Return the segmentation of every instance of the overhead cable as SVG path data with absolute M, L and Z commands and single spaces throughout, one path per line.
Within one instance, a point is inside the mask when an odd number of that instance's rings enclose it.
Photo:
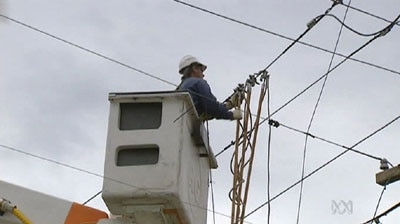
M 121 62 L 117 60 L 100 53 L 77 44 L 47 32 L 22 22 L 7 16 L 0 14 L 0 17 L 2 17 L 8 20 L 18 24 L 35 31 L 40 33 L 57 40 L 65 43 L 69 45 L 77 48 L 89 53 L 107 60 L 122 66 L 129 69 L 137 72 L 149 77 L 165 83 L 176 87 L 177 85 L 171 82 L 161 78 L 155 75 L 153 75 L 140 69 L 134 67 L 125 63 Z
M 270 171 L 271 163 L 271 148 L 272 130 L 271 126 L 268 126 L 268 133 L 267 152 L 267 201 L 270 201 L 271 197 L 270 190 L 271 192 L 271 183 L 270 185 L 271 177 L 271 169 Z M 271 97 L 270 92 L 270 88 L 268 88 L 267 93 L 267 116 L 270 116 L 271 113 L 270 108 L 271 104 L 270 97 Z M 267 224 L 271 223 L 270 222 L 271 214 L 271 205 L 272 204 L 268 203 L 267 210 Z
M 389 213 L 393 211 L 399 207 L 400 207 L 400 202 L 396 204 L 384 212 L 377 216 L 372 219 L 365 222 L 362 224 L 371 224 L 373 222 L 378 222 L 379 224 L 379 219 L 384 216 L 388 215 Z
M 352 28 L 343 22 L 336 16 L 332 14 L 328 14 L 325 16 L 331 17 L 335 19 L 337 21 L 344 27 L 354 33 L 358 35 L 366 37 L 370 37 L 376 35 L 380 33 L 380 31 L 378 31 L 373 33 L 365 34 L 367 33 L 362 33 Z
M 64 167 L 78 171 L 84 173 L 101 178 L 107 180 L 123 185 L 134 188 L 142 188 L 137 186 L 121 181 L 114 178 L 107 177 L 103 175 L 93 172 L 64 163 L 51 159 L 41 156 L 37 155 L 12 147 L 6 145 L 0 144 L 0 147 L 13 151 L 18 153 L 27 155 L 27 156 L 31 157 L 51 163 Z M 197 205 L 190 202 L 188 202 L 182 201 L 182 203 L 190 205 L 216 214 L 225 217 L 230 218 L 231 216 L 223 213 L 214 211 L 210 209 L 201 207 Z M 245 221 L 245 223 L 252 224 L 251 222 Z M 97 196 L 97 194 L 101 193 L 99 191 L 93 198 Z
M 328 75 L 325 77 L 322 85 L 316 102 L 307 128 L 307 133 L 309 132 L 313 123 L 319 103 L 322 97 L 323 92 L 328 78 Z M 304 145 L 303 152 L 302 165 L 301 178 L 304 178 L 305 172 L 306 158 L 308 143 L 309 135 L 306 135 Z M 296 224 L 300 223 L 300 213 L 302 202 L 302 198 L 304 182 L 301 182 L 300 187 L 298 205 L 297 211 Z M 348 8 L 347 8 L 344 15 L 343 20 L 344 21 L 340 24 L 342 24 L 339 30 L 334 49 L 333 51 L 336 52 L 337 50 L 341 35 L 343 30 L 344 24 L 344 22 L 346 19 L 348 11 Z M 336 54 L 332 54 L 329 64 L 327 71 L 331 69 L 335 55 Z
M 2 17 L 23 26 L 55 39 L 82 50 L 112 62 L 142 74 L 175 87 L 179 86 L 178 85 L 154 75 L 151 74 L 140 69 L 134 67 L 125 63 L 119 61 L 110 57 L 106 56 L 105 55 L 92 50 L 62 38 L 54 35 L 42 30 L 27 24 L 19 21 L 7 16 L 0 14 L 0 17 Z M 194 94 L 200 97 L 205 98 L 210 100 L 214 100 L 209 98 L 205 96 L 196 92 L 190 90 L 186 90 L 188 91 L 192 94 Z M 184 115 L 194 109 L 195 108 L 191 107 L 185 112 L 176 118 L 174 122 L 178 120 Z
M 129 65 L 89 49 L 57 36 L 32 26 L 26 23 L 17 20 L 2 14 L 0 14 L 0 18 L 1 17 L 35 31 L 75 47 L 110 61 L 132 70 L 143 74 L 147 76 L 168 84 L 177 87 L 177 85 L 173 83 L 151 74 L 142 70 Z M 368 62 L 353 58 L 348 58 L 348 59 L 377 68 L 383 70 L 400 75 L 400 72 L 381 66 Z M 329 50 L 316 46 L 306 43 L 298 41 L 298 43 L 311 47 L 330 53 L 343 57 L 347 57 L 345 55 L 333 52 Z M 295 39 L 291 38 L 265 30 L 259 27 L 259 29 L 283 38 L 290 40 L 295 41 Z M 199 9 L 204 10 L 198 7 L 182 2 L 183 1 L 173 0 L 179 3 L 185 4 Z M 230 19 L 229 17 L 223 16 L 219 14 L 214 13 L 210 11 L 211 13 L 224 18 Z M 223 151 L 227 150 L 231 146 L 235 143 L 232 140 L 231 145 L 226 146 Z M 247 24 L 239 21 L 233 20 L 232 21 L 238 22 L 244 25 Z M 201 97 L 205 97 L 197 93 L 193 93 Z M 186 113 L 184 113 L 175 120 L 177 120 Z M 185 112 L 187 113 L 194 108 L 192 108 Z M 253 25 L 248 24 L 251 28 Z M 216 155 L 217 157 L 221 152 Z
M 303 178 L 299 180 L 284 190 L 273 197 L 269 200 L 259 206 L 245 216 L 245 218 L 246 218 L 253 214 L 260 209 L 271 202 L 287 192 L 288 191 L 296 186 L 303 181 L 307 179 L 316 173 L 336 160 L 348 152 L 352 150 L 349 149 L 353 149 L 365 141 L 373 136 L 386 128 L 395 122 L 399 119 L 400 119 L 400 115 L 395 118 L 380 128 L 373 132 L 356 143 L 348 149 L 345 150 L 328 161 L 316 169 L 311 172 Z
M 0 14 L 0 17 L 2 17 L 18 24 L 28 28 L 55 39 L 82 50 L 102 58 L 127 68 L 145 75 L 149 77 L 165 83 L 171 85 L 175 87 L 179 86 L 178 85 L 154 75 L 151 74 L 140 69 L 134 67 L 127 64 L 114 59 L 92 50 L 62 38 L 54 35 L 42 30 L 22 22 L 14 19 L 10 17 Z M 206 96 L 190 90 L 186 90 L 188 91 L 192 94 L 194 94 L 200 97 L 212 100 L 214 99 L 207 98 Z M 185 114 L 190 111 L 194 109 L 194 107 L 190 108 L 175 119 L 174 123 L 175 122 Z
M 341 0 L 340 4 L 346 7 L 351 9 L 362 13 L 370 16 L 380 20 L 384 21 L 388 23 L 392 23 L 393 22 L 380 16 L 378 16 L 369 12 L 366 11 L 355 7 L 350 5 L 351 4 L 344 4 Z M 400 26 L 400 21 L 399 21 L 395 23 L 395 25 Z
M 299 35 L 297 39 L 293 40 L 291 44 L 284 49 L 279 55 L 262 70 L 257 73 L 253 74 L 255 79 L 263 74 L 277 61 L 290 49 L 297 43 L 318 23 L 323 19 L 325 15 L 329 13 L 338 3 L 334 2 L 331 7 L 326 10 L 324 14 L 318 16 L 313 19 L 307 24 L 307 28 L 303 33 Z M 231 141 L 230 145 L 224 148 L 225 149 L 216 155 L 217 156 L 221 154 L 221 153 L 230 147 L 233 146 L 236 141 Z M 197 8 L 199 7 L 195 6 L 193 6 Z M 231 96 L 227 98 L 229 99 Z
M 280 107 L 274 111 L 271 115 L 263 119 L 260 123 L 260 125 L 261 125 L 268 120 L 274 115 L 291 103 L 300 96 L 306 92 L 312 87 L 332 72 L 357 53 L 370 44 L 376 39 L 385 35 L 391 30 L 395 22 L 397 22 L 400 17 L 400 15 L 398 15 L 394 21 L 390 24 L 381 30 L 381 32 L 377 35 L 376 35 L 360 47 L 354 51 L 328 71 L 312 83 L 309 85 L 299 93 L 285 103 Z M 216 154 L 219 155 L 223 152 L 224 152 L 236 143 L 232 141 L 220 152 Z
M 309 133 L 309 130 L 306 132 L 286 125 L 274 120 L 269 120 L 269 122 L 270 126 L 279 127 L 284 127 L 288 129 L 305 135 L 310 137 L 330 144 L 333 145 L 349 150 L 353 152 L 370 158 L 376 160 L 381 161 L 384 159 L 383 158 L 376 156 L 357 150 L 354 149 L 350 147 L 345 146 L 327 139 L 325 138 L 320 137 L 316 135 Z
M 386 184 L 385 187 L 384 185 L 380 195 L 376 206 L 372 220 L 376 221 L 377 221 L 376 216 L 378 210 L 381 202 L 381 200 L 386 189 Z M 371 220 L 371 224 L 372 224 L 372 222 Z
M 326 10 L 324 14 L 321 15 L 316 17 L 310 21 L 307 25 L 307 29 L 296 39 L 286 48 L 269 64 L 264 68 L 264 71 L 268 70 L 276 61 L 280 59 L 281 55 L 282 56 L 291 48 L 297 43 L 318 23 L 334 8 L 337 4 L 338 3 L 334 2 L 331 7 Z
M 192 8 L 201 11 L 215 16 L 241 25 L 257 30 L 263 32 L 291 41 L 296 41 L 296 39 L 265 29 L 245 22 L 217 13 L 201 7 L 178 0 L 171 0 L 178 3 Z M 400 71 L 398 71 L 379 65 L 369 62 L 355 58 L 349 58 L 349 60 L 350 60 L 379 69 L 392 73 L 399 75 L 400 75 Z M 298 40 L 297 43 L 301 44 L 305 46 L 319 50 L 327 53 L 334 54 L 343 58 L 346 58 L 347 56 L 341 53 L 332 51 L 312 44 Z

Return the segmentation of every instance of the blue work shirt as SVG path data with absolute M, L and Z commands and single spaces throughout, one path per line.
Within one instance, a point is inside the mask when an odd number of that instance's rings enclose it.
M 179 90 L 187 90 L 190 94 L 195 105 L 195 107 L 199 116 L 207 116 L 207 117 L 211 116 L 217 119 L 232 119 L 233 115 L 231 111 L 229 111 L 223 103 L 219 103 L 214 95 L 212 94 L 211 89 L 205 79 L 194 77 L 188 77 L 183 80 L 181 85 L 179 86 Z

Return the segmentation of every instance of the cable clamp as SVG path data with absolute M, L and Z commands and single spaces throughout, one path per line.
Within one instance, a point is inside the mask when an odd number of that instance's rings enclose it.
M 269 118 L 268 124 L 274 127 L 276 127 L 276 128 L 280 126 L 280 123 L 277 121 L 270 119 Z
M 391 31 L 391 30 L 394 25 L 395 24 L 391 24 L 391 25 L 387 27 L 380 32 L 379 31 L 378 37 L 380 37 L 384 36 Z
M 234 93 L 244 93 L 245 89 L 245 88 L 244 84 L 238 84 L 238 86 L 234 89 Z
M 318 22 L 316 18 L 313 19 L 307 23 L 307 28 L 310 29 L 315 26 L 317 22 Z
M 343 0 L 332 0 L 334 5 L 343 4 Z
M 266 82 L 269 78 L 269 74 L 268 71 L 265 70 L 260 73 L 261 74 L 260 79 L 260 81 L 262 81 L 266 80 Z
M 249 77 L 246 82 L 246 83 L 252 87 L 256 86 L 255 85 L 255 84 L 259 84 L 257 81 L 256 76 L 254 75 L 249 75 Z

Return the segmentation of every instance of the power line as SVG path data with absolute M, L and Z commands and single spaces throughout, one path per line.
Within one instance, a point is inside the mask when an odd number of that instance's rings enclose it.
M 175 86 L 177 85 L 161 79 L 157 77 L 153 77 L 153 75 L 149 74 L 125 64 L 117 61 L 108 57 L 95 52 L 85 48 L 81 47 L 70 42 L 64 40 L 60 38 L 58 38 L 47 33 L 39 30 L 35 30 L 37 31 L 56 39 L 57 39 L 66 43 L 72 45 L 88 52 L 96 55 L 103 58 L 113 62 L 121 65 L 130 69 L 134 70 L 134 71 L 142 73 L 151 77 Z M 12 21 L 18 23 L 20 22 L 14 21 Z M 28 28 L 34 28 L 28 26 Z M 1 15 L 0 16 L 4 17 L 5 16 Z M 25 26 L 25 25 L 20 23 L 20 24 Z M 333 54 L 335 54 L 334 51 Z M 349 58 L 349 59 L 353 60 L 350 58 Z M 34 30 L 36 29 L 35 27 Z M 7 19 L 9 19 L 8 17 Z
M 271 157 L 271 147 L 272 129 L 270 125 L 269 127 L 268 134 L 267 151 L 268 155 L 267 156 L 267 201 L 270 201 L 271 197 L 270 192 L 270 186 L 271 186 L 270 182 L 271 178 L 271 174 L 270 169 L 271 165 L 270 161 Z M 271 113 L 270 108 L 270 87 L 268 88 L 267 97 L 267 111 L 269 117 Z M 271 212 L 271 206 L 272 205 L 268 204 L 267 209 L 267 224 L 271 223 L 270 222 Z
M 366 11 L 355 7 L 350 5 L 350 2 L 349 4 L 345 4 L 342 2 L 340 2 L 340 4 L 346 7 L 351 9 L 362 13 L 370 16 L 375 18 L 389 23 L 393 22 L 380 16 L 378 16 L 369 12 Z M 400 21 L 398 22 L 396 22 L 395 25 L 400 26 Z
M 296 41 L 296 39 L 280 34 L 276 32 L 272 31 L 253 25 L 249 23 L 238 20 L 212 11 L 183 1 L 177 0 L 171 0 L 173 1 L 186 6 L 212 15 L 232 22 L 263 32 L 284 39 L 291 41 Z M 399 75 L 400 75 L 400 71 L 398 71 L 379 65 L 369 62 L 355 58 L 350 58 L 347 60 L 350 60 L 369 66 L 392 73 Z M 323 48 L 306 42 L 300 41 L 296 42 L 305 46 L 319 50 L 327 53 L 334 54 L 343 58 L 344 58 L 348 57 L 346 55 Z
M 151 74 L 142 70 L 129 65 L 89 49 L 54 35 L 25 23 L 4 15 L 0 13 L 0 17 L 2 17 L 13 22 L 40 33 L 60 41 L 77 48 L 112 62 L 132 70 L 143 74 L 147 76 L 168 84 L 177 87 L 177 85 L 173 83 Z M 264 29 L 236 20 L 230 18 L 198 7 L 187 3 L 181 2 L 183 1 L 173 0 L 179 3 L 184 4 L 197 9 L 211 13 L 223 18 L 233 20 L 231 21 L 237 22 L 243 25 L 249 26 L 280 37 L 297 42 L 298 43 L 324 51 L 330 53 L 343 57 L 347 57 L 345 55 L 333 52 L 329 50 L 296 40 Z M 400 72 L 390 69 L 368 62 L 353 58 L 348 58 L 348 59 L 380 69 L 400 75 Z M 234 144 L 231 141 L 231 145 L 227 146 L 224 151 L 228 148 Z M 219 153 L 215 156 L 217 156 L 221 153 Z M 205 97 L 200 95 L 199 95 L 201 97 Z M 265 120 L 261 122 L 262 124 Z
M 377 220 L 375 218 L 380 205 L 381 200 L 386 189 L 386 185 L 385 185 L 382 190 L 377 203 L 374 213 L 373 218 L 373 220 Z
M 107 60 L 132 70 L 143 74 L 147 76 L 168 84 L 173 85 L 171 86 L 177 87 L 178 85 L 163 79 L 144 71 L 124 63 L 117 60 L 96 52 L 67 40 L 37 28 L 25 23 L 4 15 L 0 13 L 0 17 L 2 17 L 13 22 L 23 26 L 32 30 L 38 32 L 47 36 L 65 43 L 69 45 L 77 48 Z M 190 90 L 186 90 L 189 92 L 198 96 L 206 99 L 213 100 L 213 99 L 208 98 L 205 96 L 196 92 Z M 190 107 L 187 111 L 184 112 L 173 121 L 175 122 L 187 113 L 194 109 L 194 107 Z
M 269 116 L 261 121 L 260 124 L 261 125 L 266 121 L 270 119 L 270 117 L 274 115 L 291 103 L 307 91 L 317 83 L 323 79 L 333 71 L 357 53 L 370 44 L 376 39 L 385 35 L 389 32 L 393 26 L 393 25 L 400 17 L 400 13 L 392 23 L 381 30 L 380 34 L 377 35 L 372 38 L 360 47 L 354 51 L 328 71 L 312 83 L 309 85 L 299 93 L 293 97 L 277 109 Z M 232 146 L 236 142 L 232 141 L 220 152 L 216 154 L 219 155 L 224 152 Z
M 0 144 L 0 147 L 16 152 L 22 154 L 41 160 L 61 166 L 81 172 L 94 176 L 102 178 L 102 179 L 112 181 L 129 187 L 136 188 L 142 188 L 122 181 L 99 174 L 80 168 L 70 165 L 51 159 L 41 156 L 37 155 L 12 147 L 6 145 Z M 211 210 L 207 208 L 204 208 L 189 202 L 182 201 L 182 203 L 193 206 L 194 207 L 218 214 L 218 215 L 230 218 L 230 216 L 222 213 Z M 102 192 L 98 192 L 95 196 L 91 197 L 86 203 L 91 200 L 99 194 Z M 246 222 L 244 223 L 253 224 L 250 222 Z
M 334 2 L 331 7 L 326 10 L 325 13 L 315 18 L 308 24 L 307 25 L 307 29 L 295 40 L 282 52 L 264 69 L 264 71 L 268 70 L 277 60 L 286 53 L 287 53 L 288 50 L 301 40 L 306 34 L 330 12 L 330 11 L 338 4 Z
M 165 83 L 176 87 L 177 85 L 173 83 L 151 74 L 142 70 L 129 65 L 89 49 L 64 39 L 32 26 L 25 23 L 4 15 L 0 13 L 0 17 L 2 17 L 13 22 L 40 33 L 75 47 L 92 54 L 122 66 L 132 70 L 143 74 L 147 76 Z M 343 57 L 347 57 L 345 55 L 333 52 L 329 50 L 296 40 L 264 29 L 233 19 L 201 8 L 178 0 L 173 0 L 182 4 L 207 12 L 220 17 L 231 20 L 238 23 L 272 34 L 279 37 L 297 42 L 307 46 L 311 47 L 330 53 Z M 368 62 L 353 58 L 348 58 L 348 59 L 374 67 L 380 69 L 400 75 L 400 72 L 390 69 Z
M 313 123 L 314 118 L 325 87 L 328 78 L 328 74 L 324 79 L 320 92 L 313 110 L 311 118 L 307 129 L 307 133 L 309 132 Z M 305 173 L 306 155 L 308 143 L 308 139 L 309 135 L 306 135 L 304 145 L 303 154 L 302 165 L 301 178 L 304 178 Z M 298 224 L 300 220 L 300 211 L 302 202 L 302 198 L 304 182 L 302 181 L 300 185 L 300 189 L 298 205 L 297 212 L 297 219 L 296 223 Z M 333 51 L 336 52 L 338 47 L 338 46 L 344 25 L 345 26 L 344 22 L 346 19 L 348 11 L 348 8 L 347 8 L 344 15 L 343 20 L 341 24 L 335 46 Z M 329 64 L 328 68 L 328 72 L 330 70 L 333 63 L 333 60 L 336 54 L 332 54 Z
M 343 22 L 336 16 L 331 14 L 327 14 L 326 16 L 334 18 L 334 19 L 340 23 L 342 27 L 344 27 L 354 33 L 361 36 L 366 37 L 370 37 L 378 34 L 381 31 L 378 31 L 373 33 L 365 34 L 367 33 L 362 33 L 356 30 Z
M 84 51 L 112 62 L 129 69 L 142 74 L 149 77 L 165 83 L 176 87 L 177 85 L 171 82 L 161 78 L 155 75 L 153 75 L 140 69 L 134 67 L 102 54 L 95 51 L 82 46 L 67 40 L 42 30 L 27 24 L 27 23 L 22 22 L 7 16 L 0 14 L 0 17 L 2 17 L 8 20 L 18 24 L 35 31 L 40 33 L 69 45 L 75 47 Z
M 353 148 L 345 146 L 340 144 L 315 135 L 308 132 L 309 130 L 306 132 L 300 130 L 286 125 L 276 121 L 272 120 L 270 120 L 270 126 L 278 127 L 282 127 L 281 126 L 293 131 L 303 134 L 310 137 L 314 139 L 318 139 L 319 140 L 327 143 L 333 145 L 349 150 L 353 152 L 370 158 L 376 160 L 381 161 L 383 158 L 378 157 L 361 151 L 353 149 Z
M 396 18 L 393 23 L 381 30 L 381 33 L 372 38 L 360 47 L 347 56 L 346 58 L 341 61 L 323 75 L 308 86 L 304 89 L 298 94 L 283 105 L 276 110 L 270 115 L 272 116 L 278 112 L 289 104 L 301 95 L 307 91 L 313 86 L 321 80 L 327 76 L 333 71 L 354 55 L 360 51 L 371 43 L 378 38 L 383 36 L 388 33 L 391 29 L 394 23 L 400 18 L 400 13 Z M 266 120 L 270 119 L 270 117 L 266 117 L 261 123 L 261 124 L 265 122 Z
M 37 155 L 21 150 L 8 146 L 0 144 L 0 147 L 2 147 L 18 153 L 27 155 L 27 156 L 42 160 L 52 163 L 71 169 L 84 173 L 98 177 L 102 178 L 106 178 L 103 175 L 92 172 L 87 170 L 70 165 L 54 160 L 41 156 Z M 138 187 L 131 185 L 131 187 L 138 188 Z M 118 180 L 114 180 L 117 182 L 118 182 Z M 125 184 L 124 182 L 123 184 Z
M 379 215 L 370 220 L 367 220 L 369 221 L 362 223 L 365 224 L 370 224 L 374 221 L 379 221 L 380 218 L 387 215 L 391 212 L 398 208 L 399 206 L 400 208 L 400 202 L 398 203 L 387 210 Z
M 271 202 L 285 193 L 297 185 L 301 182 L 307 179 L 319 171 L 339 158 L 357 146 L 373 136 L 389 126 L 390 125 L 399 119 L 400 119 L 400 116 L 398 116 L 380 128 L 370 134 L 356 143 L 348 149 L 347 149 L 331 159 L 316 169 L 314 170 L 303 178 L 293 184 L 284 190 L 273 197 L 268 201 L 267 201 L 259 206 L 251 212 L 246 215 L 245 218 L 246 218 L 253 214 L 260 209 Z
M 77 48 L 107 60 L 127 68 L 145 75 L 149 77 L 165 83 L 171 85 L 175 87 L 179 86 L 175 84 L 159 77 L 155 75 L 153 75 L 140 69 L 134 67 L 122 62 L 104 55 L 95 51 L 89 49 L 77 44 L 54 35 L 42 30 L 22 22 L 14 19 L 10 17 L 0 14 L 0 17 L 2 17 L 16 23 L 35 31 L 65 43 L 69 45 Z M 192 94 L 194 94 L 205 99 L 212 100 L 214 100 L 196 92 L 190 90 L 186 90 L 188 91 Z M 189 108 L 188 110 L 176 118 L 174 122 L 176 121 L 188 112 L 189 112 L 194 108 Z
M 40 33 L 52 38 L 55 39 L 82 50 L 107 60 L 122 66 L 145 75 L 149 77 L 165 83 L 171 85 L 175 87 L 178 87 L 178 85 L 154 75 L 151 74 L 140 69 L 134 67 L 122 62 L 104 55 L 95 51 L 89 49 L 77 44 L 62 38 L 54 35 L 42 30 L 22 22 L 14 19 L 10 17 L 0 14 L 0 17 L 2 17 L 23 26 Z M 189 90 L 186 91 L 188 91 L 192 94 L 194 94 L 205 99 L 214 101 L 214 100 L 203 95 L 193 91 Z M 175 122 L 185 114 L 193 109 L 193 108 L 194 107 L 190 108 L 179 116 L 173 121 Z

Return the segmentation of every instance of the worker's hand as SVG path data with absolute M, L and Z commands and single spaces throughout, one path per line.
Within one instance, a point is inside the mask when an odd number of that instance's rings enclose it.
M 232 120 L 238 120 L 242 119 L 242 114 L 241 110 L 237 109 L 231 112 L 233 113 Z
M 227 109 L 231 109 L 238 106 L 242 103 L 244 97 L 242 93 L 240 92 L 236 92 L 225 102 L 225 106 L 226 104 Z
M 234 107 L 232 103 L 229 101 L 227 101 L 224 103 L 227 109 L 229 110 L 233 108 Z

